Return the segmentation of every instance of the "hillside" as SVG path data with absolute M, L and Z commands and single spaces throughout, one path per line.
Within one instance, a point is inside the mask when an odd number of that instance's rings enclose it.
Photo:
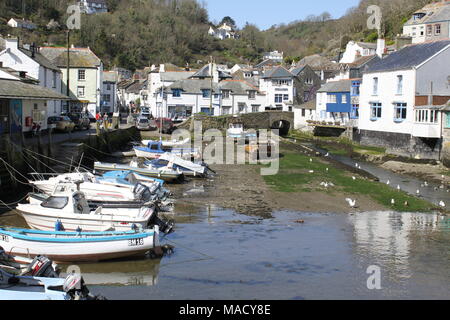
M 346 15 L 339 19 L 332 19 L 328 13 L 283 25 L 274 26 L 268 30 L 262 31 L 248 23 L 239 33 L 241 39 L 221 41 L 208 36 L 207 31 L 210 25 L 208 13 L 201 3 L 193 0 L 108 0 L 110 13 L 95 15 L 83 15 L 81 31 L 72 32 L 71 43 L 80 46 L 90 46 L 108 67 L 115 65 L 135 70 L 151 64 L 170 62 L 183 66 L 187 63 L 195 67 L 209 60 L 211 55 L 219 63 L 254 63 L 260 60 L 262 52 L 275 49 L 285 52 L 288 61 L 297 60 L 307 55 L 318 53 L 334 55 L 350 40 L 376 41 L 377 32 L 367 30 L 366 24 L 368 17 L 366 10 L 369 5 L 377 4 L 382 8 L 384 19 L 383 27 L 387 39 L 392 41 L 401 30 L 403 24 L 415 10 L 432 1 L 428 0 L 362 0 L 358 6 L 349 10 Z M 44 28 L 51 18 L 63 25 L 67 19 L 65 11 L 67 7 L 74 0 L 23 0 L 24 6 L 20 0 L 0 0 L 0 34 L 11 34 L 19 36 L 25 41 L 39 44 L 66 45 L 66 32 L 62 28 L 51 31 Z M 40 25 L 40 29 L 34 32 L 27 32 L 10 28 L 5 24 L 10 17 L 27 18 Z

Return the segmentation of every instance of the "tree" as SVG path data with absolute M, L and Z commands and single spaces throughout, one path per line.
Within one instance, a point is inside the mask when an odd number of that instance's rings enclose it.
M 230 17 L 231 16 L 227 16 L 222 19 L 221 24 L 222 26 L 225 23 L 229 26 L 233 28 L 234 29 L 236 29 L 237 28 L 235 20 Z

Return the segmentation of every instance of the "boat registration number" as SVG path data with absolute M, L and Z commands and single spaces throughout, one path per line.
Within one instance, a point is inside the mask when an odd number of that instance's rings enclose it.
M 143 246 L 144 244 L 144 240 L 143 238 L 140 238 L 136 239 L 132 239 L 128 240 L 128 246 Z
M 0 235 L 0 240 L 5 242 L 9 242 L 9 236 L 5 235 L 1 234 L 3 235 Z

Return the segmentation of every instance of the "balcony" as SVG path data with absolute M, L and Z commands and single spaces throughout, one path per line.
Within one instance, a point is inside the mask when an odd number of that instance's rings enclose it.
M 419 123 L 417 122 L 413 124 L 412 136 L 416 137 L 427 138 L 441 138 L 441 128 L 439 123 Z

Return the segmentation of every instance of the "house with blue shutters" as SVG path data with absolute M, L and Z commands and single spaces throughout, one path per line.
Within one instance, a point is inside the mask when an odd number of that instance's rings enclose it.
M 315 123 L 318 125 L 336 125 L 338 126 L 345 125 L 350 121 L 352 110 L 353 112 L 351 101 L 351 94 L 352 80 L 345 79 L 347 80 L 331 81 L 325 84 L 317 91 L 316 110 L 316 114 L 314 120 L 321 123 Z

